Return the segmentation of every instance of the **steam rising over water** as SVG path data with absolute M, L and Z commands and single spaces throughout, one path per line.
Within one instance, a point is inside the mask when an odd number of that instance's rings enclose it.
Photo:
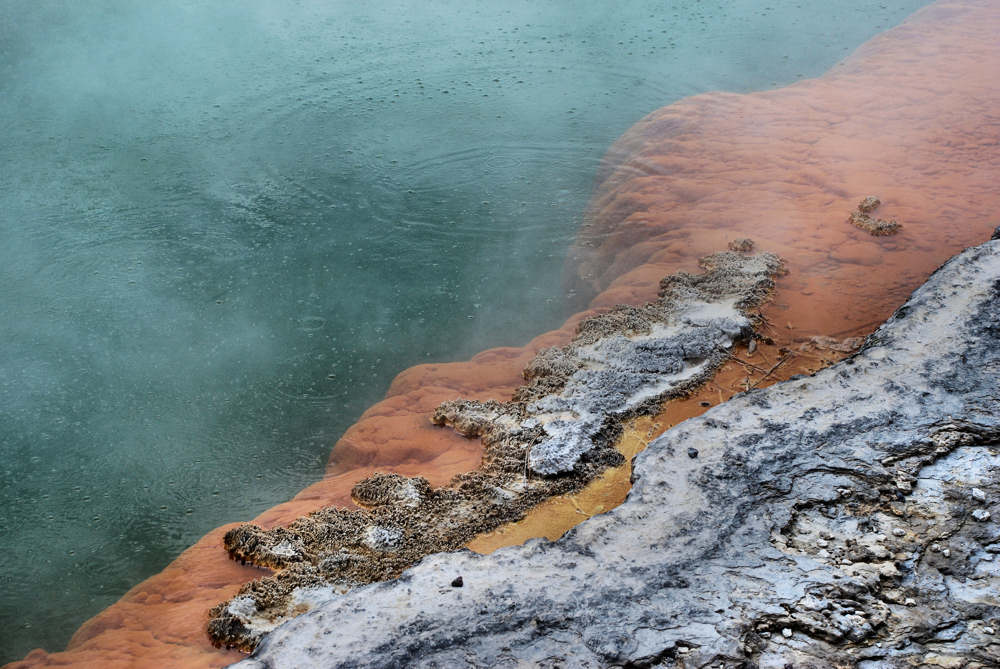
M 491 345 L 516 344 L 562 321 L 575 299 L 559 290 L 559 277 L 602 154 L 615 138 L 644 113 L 685 95 L 714 89 L 751 90 L 818 74 L 855 46 L 924 3 L 913 1 L 777 4 L 678 2 L 476 3 L 460 2 L 339 3 L 175 2 L 3 3 L 0 7 L 0 161 L 0 342 L 0 540 L 4 557 L 0 593 L 0 660 L 13 659 L 35 646 L 61 648 L 77 625 L 222 521 L 246 519 L 319 477 L 331 444 L 402 368 L 418 362 L 462 358 Z

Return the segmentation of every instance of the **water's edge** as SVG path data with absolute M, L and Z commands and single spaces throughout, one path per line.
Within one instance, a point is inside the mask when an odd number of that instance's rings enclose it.
M 878 243 L 847 229 L 837 240 L 820 240 L 807 249 L 815 257 L 802 259 L 790 277 L 791 285 L 774 297 L 782 311 L 803 316 L 793 324 L 802 335 L 835 334 L 846 337 L 896 305 L 908 287 L 924 278 L 940 255 L 982 238 L 999 208 L 982 175 L 996 174 L 995 160 L 980 160 L 976 173 L 959 170 L 950 182 L 916 170 L 917 179 L 903 179 L 898 173 L 880 177 L 863 150 L 840 158 L 837 188 L 819 188 L 825 199 L 795 201 L 800 183 L 776 195 L 772 187 L 761 196 L 733 195 L 770 211 L 772 216 L 827 221 L 844 218 L 858 198 L 877 191 L 901 218 L 910 237 Z M 750 96 L 700 96 L 652 114 L 617 143 L 591 209 L 590 221 L 572 272 L 602 292 L 592 305 L 597 308 L 621 302 L 637 303 L 649 298 L 665 269 L 690 266 L 695 254 L 719 249 L 730 237 L 750 236 L 765 249 L 794 257 L 782 228 L 760 237 L 754 220 L 747 223 L 718 215 L 719 225 L 698 211 L 698 198 L 685 193 L 686 202 L 664 200 L 650 207 L 649 192 L 684 193 L 686 174 L 697 174 L 708 192 L 711 172 L 702 154 L 671 176 L 658 169 L 654 138 L 684 136 L 676 130 L 696 118 L 707 119 L 697 132 L 713 131 L 731 138 L 732 133 L 710 125 L 740 106 L 780 124 L 768 115 L 795 114 L 797 101 L 813 93 L 827 102 L 839 99 L 819 79 L 782 90 Z M 524 347 L 488 350 L 465 363 L 417 366 L 398 375 L 384 401 L 370 408 L 334 448 L 325 479 L 255 520 L 265 528 L 285 523 L 311 510 L 333 503 L 348 504 L 352 483 L 375 471 L 393 470 L 405 475 L 427 474 L 433 485 L 443 484 L 454 474 L 478 466 L 479 445 L 428 426 L 426 417 L 440 402 L 458 397 L 504 400 L 521 381 L 520 372 L 540 348 L 566 343 L 585 313 L 574 316 L 559 330 L 542 335 Z M 204 621 L 205 601 L 230 597 L 235 584 L 261 573 L 224 561 L 218 544 L 227 526 L 207 535 L 163 572 L 132 589 L 120 602 L 82 626 L 68 648 L 80 660 L 111 652 L 115 630 L 130 628 L 150 641 L 163 630 L 141 632 L 142 608 L 171 607 L 170 600 L 180 600 L 186 612 L 176 617 Z M 925 23 L 945 21 L 982 3 L 938 3 L 891 32 L 900 45 L 879 36 L 824 79 L 831 85 L 853 84 L 870 93 L 883 83 L 865 73 L 864 65 L 895 57 L 917 38 Z M 818 279 L 803 268 L 818 255 L 845 268 L 842 282 L 851 288 L 838 296 L 839 305 L 855 304 L 838 317 L 836 307 L 819 317 L 803 306 L 823 293 Z M 906 261 L 906 271 L 882 293 L 857 284 L 887 252 L 896 266 Z M 963 110 L 970 119 L 954 130 L 956 137 L 984 117 L 975 111 L 993 100 L 977 84 L 959 79 L 953 88 L 967 96 Z M 946 166 L 968 164 L 989 145 L 987 136 L 980 148 L 965 146 L 940 162 Z M 932 225 L 943 218 L 964 222 L 961 233 L 943 242 Z M 204 655 L 192 647 L 186 662 L 215 664 L 235 657 L 230 654 Z M 808 182 L 831 184 L 831 174 L 809 168 L 798 174 Z M 687 216 L 697 217 L 707 233 L 677 225 Z M 32 662 L 59 661 L 58 655 L 37 652 L 26 658 Z M 901 120 L 878 116 L 873 135 Z M 985 52 L 978 71 L 989 70 L 991 52 Z M 930 61 L 937 55 L 932 42 L 921 55 Z M 666 142 L 672 161 L 677 157 L 677 145 Z M 875 95 L 867 102 L 875 108 L 885 101 Z M 909 138 L 928 130 L 917 123 Z M 343 462 L 364 462 L 364 467 L 343 467 Z M 94 642 L 105 633 L 111 645 Z M 743 154 L 755 173 L 754 156 Z M 129 653 L 121 646 L 117 654 L 124 661 Z M 761 171 L 760 185 L 772 179 Z M 671 189 L 656 179 L 673 180 Z M 883 155 L 884 145 L 869 149 Z M 657 219 L 657 208 L 670 215 Z M 708 211 L 719 203 L 703 202 Z M 926 117 L 942 111 L 929 108 Z M 941 67 L 947 77 L 949 61 Z

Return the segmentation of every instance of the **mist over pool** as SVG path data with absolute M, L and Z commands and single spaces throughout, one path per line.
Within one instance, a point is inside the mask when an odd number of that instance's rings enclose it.
M 490 346 L 517 344 L 559 323 L 585 296 L 566 293 L 560 277 L 604 151 L 637 118 L 680 97 L 711 90 L 755 91 L 821 73 L 859 44 L 925 3 L 917 1 L 810 3 L 598 2 L 338 2 L 4 2 L 0 6 L 0 234 L 0 426 L 1 660 L 15 659 L 34 647 L 60 649 L 79 625 L 214 526 L 251 517 L 318 478 L 334 441 L 405 367 L 421 362 L 461 359 Z

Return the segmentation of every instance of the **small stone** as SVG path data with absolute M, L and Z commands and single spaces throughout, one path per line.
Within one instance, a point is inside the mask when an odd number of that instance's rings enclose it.
M 941 550 L 939 545 L 937 544 L 933 544 L 929 547 L 932 552 L 938 552 Z
M 817 557 L 822 558 L 820 559 L 825 559 L 830 557 L 830 553 L 826 550 L 822 549 L 817 553 Z
M 687 454 L 689 458 L 693 459 L 697 458 L 699 453 L 697 449 L 693 448 L 688 448 L 687 450 Z
M 463 578 L 462 576 L 458 576 L 451 582 L 451 586 L 456 588 L 460 588 L 463 587 L 464 583 Z
M 771 632 L 768 631 L 764 631 L 759 634 L 762 638 L 769 639 L 772 637 Z
M 879 565 L 878 572 L 882 577 L 887 578 L 893 578 L 899 575 L 899 571 L 892 562 L 886 562 Z
M 974 499 L 980 502 L 986 502 L 986 493 L 981 489 L 973 487 L 971 491 L 971 494 Z
M 788 629 L 787 627 L 782 629 L 782 636 L 787 639 L 787 638 L 791 638 L 793 636 L 793 632 L 789 627 Z
M 976 520 L 982 522 L 988 521 L 991 517 L 990 512 L 982 509 L 977 509 L 971 512 L 972 517 Z
M 712 407 L 711 402 L 705 401 L 701 401 L 700 404 L 701 407 Z
M 840 560 L 840 564 L 846 566 L 852 565 L 853 563 L 851 560 L 844 558 Z
M 996 630 L 992 627 L 988 627 L 988 626 L 982 628 L 983 633 L 989 635 L 994 635 Z
M 905 607 L 906 606 L 911 606 L 911 607 L 916 605 L 916 600 L 913 598 L 906 598 L 904 602 Z
M 950 549 L 947 549 L 947 548 L 942 551 L 942 555 L 947 558 L 948 557 L 950 557 Z
M 901 537 L 905 536 L 906 532 L 906 531 L 901 528 L 896 528 L 892 529 L 892 534 L 897 537 Z
M 816 541 L 816 545 L 820 548 L 825 548 L 829 546 L 829 544 L 826 540 L 820 539 Z

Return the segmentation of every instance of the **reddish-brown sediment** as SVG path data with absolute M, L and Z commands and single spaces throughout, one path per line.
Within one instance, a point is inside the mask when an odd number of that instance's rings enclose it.
M 575 248 L 572 277 L 603 292 L 596 304 L 649 299 L 658 277 L 726 244 L 734 236 L 752 238 L 760 248 L 784 257 L 792 273 L 781 283 L 791 325 L 802 332 L 851 332 L 880 320 L 949 255 L 989 237 L 990 222 L 1000 219 L 1000 121 L 998 88 L 1000 5 L 984 0 L 936 3 L 918 12 L 902 25 L 871 40 L 825 76 L 776 90 L 743 95 L 713 93 L 690 98 L 647 115 L 612 147 L 592 204 L 588 225 Z M 891 237 L 874 237 L 846 222 L 851 211 L 869 194 L 882 199 L 878 214 L 903 224 L 899 232 Z
M 575 279 L 598 291 L 593 308 L 652 300 L 660 277 L 678 270 L 694 270 L 697 258 L 725 248 L 734 237 L 752 238 L 758 249 L 783 255 L 791 272 L 779 281 L 773 303 L 766 308 L 776 342 L 793 349 L 813 335 L 849 336 L 868 332 L 953 252 L 987 238 L 1000 217 L 1000 88 L 994 85 L 1000 66 L 1000 4 L 983 0 L 935 3 L 867 44 L 825 76 L 777 90 L 743 95 L 718 93 L 696 96 L 652 113 L 612 147 L 570 270 Z M 539 348 L 568 342 L 580 314 L 559 330 L 541 336 L 523 348 L 493 349 L 467 362 L 417 366 L 396 378 L 385 400 L 368 410 L 335 447 L 324 479 L 253 521 L 267 528 L 328 505 L 349 503 L 351 485 L 378 470 L 426 476 L 435 486 L 478 465 L 480 443 L 430 425 L 427 417 L 440 402 L 453 398 L 506 399 L 520 382 L 520 371 Z M 222 666 L 240 655 L 211 648 L 205 633 L 208 610 L 262 572 L 230 562 L 220 544 L 226 526 L 207 535 L 162 572 L 136 586 L 117 603 L 83 625 L 63 653 L 36 651 L 12 666 Z M 873 237 L 847 222 L 860 199 L 875 194 L 883 201 L 879 213 L 904 225 L 892 237 Z M 821 364 L 822 351 L 791 357 L 764 384 Z M 776 345 L 744 359 L 765 369 L 780 359 Z M 746 367 L 734 362 L 725 369 L 730 390 L 738 387 Z M 677 415 L 695 414 L 714 392 L 711 385 Z

